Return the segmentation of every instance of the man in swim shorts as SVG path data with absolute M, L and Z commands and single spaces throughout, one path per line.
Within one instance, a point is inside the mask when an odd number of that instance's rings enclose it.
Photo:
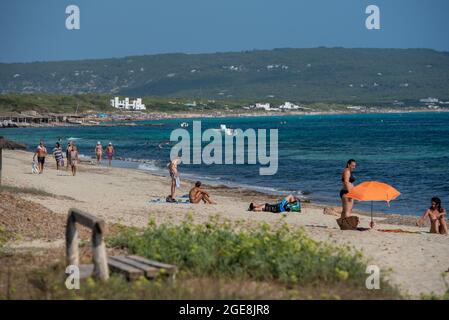
M 37 155 L 39 174 L 43 173 L 45 161 L 45 158 L 47 154 L 47 150 L 44 144 L 44 141 L 41 140 L 39 145 L 37 148 L 33 157 L 33 163 L 35 160 Z

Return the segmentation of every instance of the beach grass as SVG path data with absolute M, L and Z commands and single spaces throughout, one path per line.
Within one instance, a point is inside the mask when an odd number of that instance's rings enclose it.
M 361 253 L 350 247 L 344 246 L 335 246 L 328 243 L 318 242 L 310 238 L 303 229 L 293 229 L 286 224 L 275 226 L 263 223 L 249 229 L 243 228 L 238 222 L 220 221 L 217 216 L 202 224 L 194 224 L 191 217 L 187 217 L 180 225 L 174 225 L 166 223 L 158 225 L 152 220 L 144 231 L 131 228 L 124 228 L 107 241 L 110 246 L 124 248 L 135 254 L 176 265 L 180 268 L 180 272 L 190 276 L 200 276 L 207 275 L 219 278 L 242 279 L 251 279 L 257 281 L 274 281 L 288 287 L 307 286 L 340 286 L 360 289 L 365 288 L 366 272 L 366 264 Z M 396 290 L 382 279 L 382 288 L 391 293 Z

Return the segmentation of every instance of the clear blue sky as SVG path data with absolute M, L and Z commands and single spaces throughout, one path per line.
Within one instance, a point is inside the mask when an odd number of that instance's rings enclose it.
M 20 62 L 119 57 L 134 55 L 177 52 L 196 53 L 281 48 L 285 47 L 302 48 L 323 46 L 397 48 L 429 48 L 449 52 L 449 0 L 230 0 L 37 0 L 0 0 L 0 62 Z M 72 3 L 78 5 L 81 12 L 81 30 L 70 31 L 65 28 L 65 8 Z M 365 8 L 371 4 L 379 5 L 381 12 L 381 30 L 366 30 L 365 25 Z

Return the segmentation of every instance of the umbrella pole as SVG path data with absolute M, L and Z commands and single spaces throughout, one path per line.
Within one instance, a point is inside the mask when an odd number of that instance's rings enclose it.
M 371 229 L 373 225 L 373 201 L 371 201 Z

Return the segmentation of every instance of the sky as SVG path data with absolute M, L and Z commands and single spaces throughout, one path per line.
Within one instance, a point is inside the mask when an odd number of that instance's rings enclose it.
M 0 62 L 17 62 L 50 61 L 107 58 L 160 53 L 204 53 L 251 50 L 256 49 L 329 47 L 368 48 L 429 48 L 441 51 L 449 51 L 449 0 L 247 0 L 48 0 L 0 0 Z M 66 8 L 70 5 L 77 5 L 80 10 L 80 30 L 70 30 L 66 29 Z M 380 8 L 380 30 L 368 30 L 364 23 L 369 15 L 364 12 L 369 4 Z

